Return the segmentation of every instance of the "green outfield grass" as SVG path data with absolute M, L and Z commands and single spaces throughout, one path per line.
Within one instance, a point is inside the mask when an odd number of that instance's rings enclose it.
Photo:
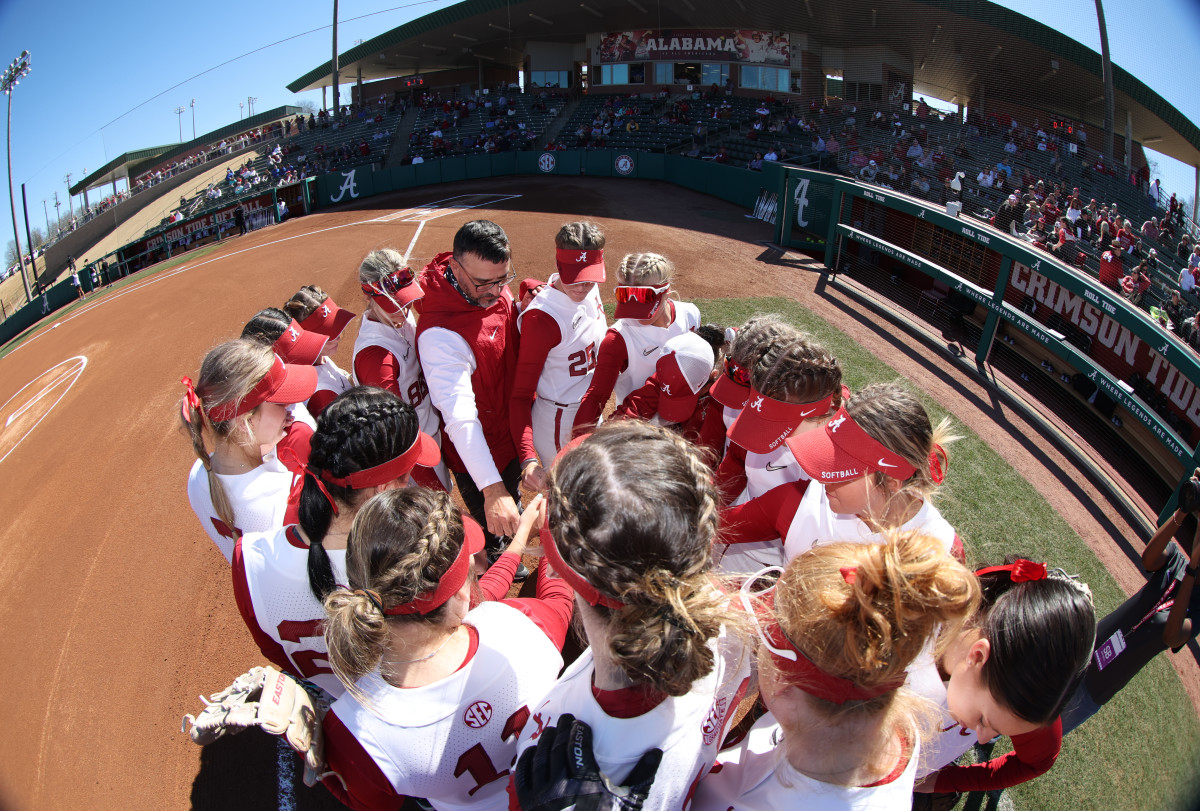
M 1067 738 L 1056 766 L 1042 777 L 1006 792 L 1018 809 L 1151 809 L 1194 808 L 1200 789 L 1200 724 L 1178 677 L 1164 656 L 1158 657 L 1094 717 Z M 1126 597 L 1084 542 L 1038 492 L 977 436 L 956 420 L 955 433 L 964 437 L 952 446 L 949 473 L 938 504 L 965 542 L 970 563 L 1002 562 L 1004 554 L 1019 553 L 1081 575 L 1094 591 L 1098 616 L 1106 615 Z M 816 337 L 839 358 L 851 391 L 871 383 L 892 381 L 900 377 L 891 367 L 828 323 L 789 300 L 780 298 L 697 301 L 705 320 L 723 326 L 740 325 L 757 312 L 777 312 Z M 918 391 L 935 422 L 945 416 L 955 417 Z M 1007 740 L 996 744 L 996 755 L 1012 750 Z

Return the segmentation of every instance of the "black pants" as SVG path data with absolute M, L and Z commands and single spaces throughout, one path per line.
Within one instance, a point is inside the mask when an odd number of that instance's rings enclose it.
M 470 474 L 466 472 L 454 472 L 454 476 L 462 498 L 467 507 L 469 514 L 483 527 L 485 538 L 485 547 L 490 556 L 494 556 L 506 545 L 506 541 L 488 531 L 486 516 L 484 510 L 484 496 L 476 486 Z M 519 485 L 520 477 L 520 465 L 518 460 L 514 458 L 501 471 L 502 479 L 508 492 L 519 505 L 520 499 Z

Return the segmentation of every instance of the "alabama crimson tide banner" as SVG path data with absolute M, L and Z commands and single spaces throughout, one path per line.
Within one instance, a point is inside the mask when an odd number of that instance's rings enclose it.
M 600 63 L 650 61 L 698 60 L 712 62 L 737 62 L 788 65 L 791 59 L 789 34 L 776 31 L 733 29 L 657 29 L 603 33 L 598 55 Z

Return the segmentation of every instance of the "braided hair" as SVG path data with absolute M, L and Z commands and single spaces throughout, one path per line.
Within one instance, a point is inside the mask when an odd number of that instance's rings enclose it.
M 609 626 L 609 656 L 635 684 L 648 684 L 666 695 L 682 696 L 714 667 L 714 655 L 707 642 L 718 635 L 727 616 L 725 601 L 710 580 L 711 548 L 717 536 L 717 494 L 712 484 L 712 473 L 696 447 L 669 430 L 640 421 L 618 421 L 600 426 L 592 435 L 557 461 L 548 479 L 548 524 L 564 562 L 602 593 L 626 604 L 620 608 L 594 607 Z
M 292 317 L 279 308 L 265 308 L 254 315 L 243 329 L 241 337 L 261 342 L 272 347 L 291 325 Z
M 309 540 L 308 573 L 310 588 L 316 599 L 323 601 L 336 585 L 328 555 L 322 544 L 333 518 L 333 507 L 315 478 L 325 471 L 337 479 L 382 464 L 400 455 L 412 445 L 419 431 L 419 421 L 414 409 L 390 391 L 368 386 L 359 386 L 350 389 L 335 399 L 319 416 L 316 431 L 312 437 L 308 464 L 312 475 L 305 477 L 299 504 L 299 522 Z M 355 510 L 365 499 L 365 492 L 323 481 L 325 489 L 341 508 Z
M 382 492 L 367 501 L 356 515 L 347 546 L 347 575 L 349 588 L 333 590 L 324 600 L 326 610 L 325 637 L 330 665 L 351 694 L 363 701 L 357 681 L 378 667 L 389 641 L 388 623 L 416 622 L 445 623 L 448 603 L 428 613 L 387 616 L 382 611 L 414 600 L 417 596 L 436 587 L 458 556 L 465 538 L 461 514 L 446 492 L 417 488 L 401 488 Z

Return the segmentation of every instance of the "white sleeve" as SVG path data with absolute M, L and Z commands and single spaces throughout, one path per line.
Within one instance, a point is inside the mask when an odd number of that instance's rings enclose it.
M 474 354 L 465 340 L 456 333 L 441 327 L 434 327 L 423 332 L 418 339 L 418 353 L 432 404 L 441 412 L 445 431 L 453 443 L 477 488 L 481 490 L 503 480 L 493 461 L 479 418 L 471 378 L 476 366 Z

